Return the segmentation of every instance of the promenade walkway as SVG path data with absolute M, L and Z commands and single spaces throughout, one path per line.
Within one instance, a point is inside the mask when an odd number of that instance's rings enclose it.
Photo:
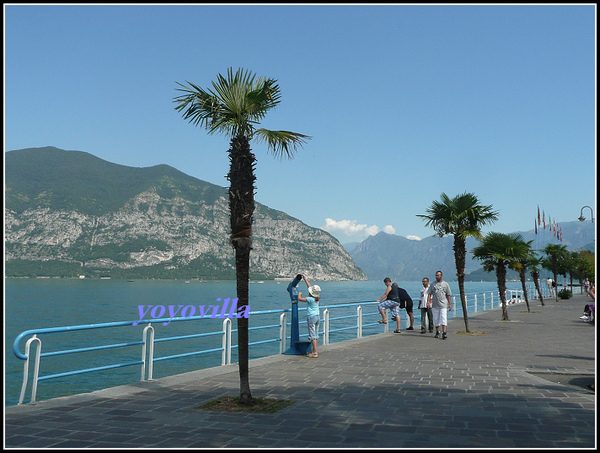
M 527 313 L 525 304 L 509 305 L 509 321 L 501 321 L 501 310 L 496 309 L 470 316 L 470 329 L 486 335 L 468 335 L 454 333 L 465 329 L 463 319 L 450 319 L 448 340 L 436 339 L 430 334 L 421 335 L 418 328 L 398 334 L 392 332 L 320 347 L 318 359 L 280 355 L 250 361 L 252 396 L 294 400 L 294 404 L 274 414 L 242 414 L 197 410 L 197 406 L 220 396 L 239 394 L 237 365 L 214 368 L 99 391 L 5 408 L 5 447 L 42 448 L 179 448 L 183 447 L 280 448 L 596 448 L 596 395 L 582 384 L 595 382 L 596 327 L 579 319 L 589 298 L 579 295 L 567 301 L 546 300 L 546 307 L 531 301 L 532 313 Z

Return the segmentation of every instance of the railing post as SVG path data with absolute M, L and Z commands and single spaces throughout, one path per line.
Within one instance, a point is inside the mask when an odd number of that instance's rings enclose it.
M 357 338 L 362 338 L 362 307 L 359 305 L 357 308 Z
M 385 311 L 387 322 L 388 323 L 384 324 L 384 333 L 390 332 L 389 331 L 389 324 L 391 321 L 389 308 L 388 310 L 386 307 Z
M 151 325 L 151 323 L 147 323 L 149 324 L 144 328 L 143 333 L 142 359 L 141 374 L 141 381 L 146 380 L 146 363 L 148 363 L 148 380 L 152 380 L 153 368 L 154 344 L 154 329 Z M 150 340 L 148 343 L 148 331 L 150 331 Z M 149 350 L 149 356 L 147 359 L 147 350 Z
M 475 307 L 474 312 L 476 313 L 478 310 L 478 303 L 477 294 L 474 295 L 475 303 Z
M 231 364 L 231 318 L 226 318 L 223 322 L 222 351 L 222 365 L 227 365 Z
M 329 342 L 329 327 L 330 329 L 329 322 L 329 311 L 328 309 L 324 309 L 323 314 L 324 319 L 323 328 L 324 329 L 323 334 L 323 344 L 328 346 Z
M 30 402 L 35 402 L 36 397 L 39 372 L 40 357 L 42 344 L 40 339 L 35 335 L 26 342 L 25 353 L 27 357 L 26 361 L 24 365 L 24 374 L 21 392 L 18 405 L 19 404 L 20 406 L 23 402 L 27 385 L 28 379 L 29 368 L 30 352 L 30 346 L 33 341 L 38 341 L 38 347 L 36 353 L 34 364 L 34 373 L 32 387 L 32 397 Z
M 280 354 L 283 354 L 285 350 L 285 346 L 287 333 L 287 325 L 286 314 L 285 312 L 280 315 L 280 331 L 279 335 L 280 339 Z

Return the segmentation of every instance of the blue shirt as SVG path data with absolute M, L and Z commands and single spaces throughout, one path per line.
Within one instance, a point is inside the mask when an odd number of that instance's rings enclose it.
M 308 317 L 313 316 L 318 316 L 320 315 L 318 302 L 312 297 L 308 296 L 306 297 L 307 303 L 307 315 Z

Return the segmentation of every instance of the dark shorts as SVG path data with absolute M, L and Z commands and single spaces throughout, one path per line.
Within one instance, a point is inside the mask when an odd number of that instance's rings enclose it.
M 411 299 L 410 301 L 406 301 L 394 302 L 399 304 L 399 308 L 402 309 L 406 309 L 406 312 L 409 313 L 413 313 L 413 302 Z M 389 301 L 393 302 L 395 301 L 391 300 Z

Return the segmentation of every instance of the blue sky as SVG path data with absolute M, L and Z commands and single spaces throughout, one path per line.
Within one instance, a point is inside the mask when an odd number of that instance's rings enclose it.
M 55 5 L 4 5 L 4 141 L 5 151 L 45 146 L 88 152 L 113 163 L 138 167 L 168 164 L 192 176 L 226 187 L 228 138 L 189 124 L 174 109 L 177 83 L 189 81 L 207 89 L 218 74 L 241 67 L 278 80 L 282 93 L 281 104 L 264 119 L 262 127 L 295 131 L 313 137 L 291 161 L 273 158 L 262 143 L 251 146 L 257 157 L 257 201 L 294 216 L 311 226 L 327 229 L 344 244 L 381 231 L 420 239 L 434 234 L 418 216 L 445 192 L 451 196 L 470 191 L 501 212 L 499 221 L 485 231 L 507 232 L 532 230 L 538 207 L 556 222 L 576 221 L 584 204 L 592 206 L 596 215 L 596 8 L 594 4 L 525 6 L 521 5 L 386 5 Z

